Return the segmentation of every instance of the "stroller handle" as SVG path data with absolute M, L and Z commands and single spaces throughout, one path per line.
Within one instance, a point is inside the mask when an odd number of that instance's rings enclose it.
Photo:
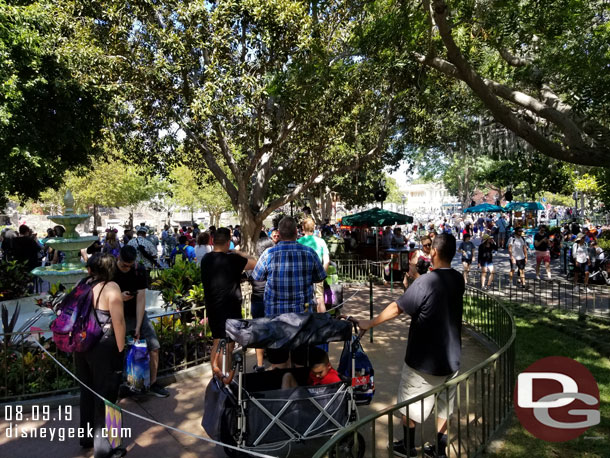
M 356 319 L 350 316 L 341 315 L 340 314 L 339 319 L 344 319 L 352 324 L 354 328 L 354 333 L 356 336 L 357 340 L 360 340 L 362 336 L 366 333 L 366 330 L 363 330 L 359 329 L 358 323 L 360 323 Z

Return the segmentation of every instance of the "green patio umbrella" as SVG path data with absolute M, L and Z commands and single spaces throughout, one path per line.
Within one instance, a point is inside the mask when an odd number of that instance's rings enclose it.
M 342 218 L 342 224 L 349 226 L 360 226 L 377 227 L 387 225 L 413 223 L 413 217 L 375 207 L 366 211 L 351 215 Z M 378 238 L 376 233 L 375 236 L 375 242 L 377 257 L 377 261 L 379 261 Z
M 501 207 L 496 205 L 494 205 L 487 203 L 483 203 L 478 205 L 464 209 L 463 212 L 466 213 L 470 213 L 491 212 L 502 212 L 505 210 Z
M 539 202 L 510 202 L 504 207 L 504 211 L 508 212 L 509 211 L 521 211 L 519 210 L 533 211 L 544 210 L 544 206 Z
M 342 224 L 348 226 L 381 226 L 397 224 L 413 223 L 413 217 L 406 215 L 375 207 L 366 211 L 343 217 L 342 220 Z

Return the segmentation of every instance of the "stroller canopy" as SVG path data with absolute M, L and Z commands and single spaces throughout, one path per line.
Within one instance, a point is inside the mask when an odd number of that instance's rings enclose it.
M 350 341 L 352 333 L 352 322 L 334 319 L 326 314 L 319 314 L 305 313 L 301 314 L 291 313 L 285 313 L 272 318 L 262 318 L 250 320 L 227 319 L 226 324 L 226 333 L 234 341 L 245 347 L 266 348 L 292 350 L 304 344 L 320 344 L 335 341 Z

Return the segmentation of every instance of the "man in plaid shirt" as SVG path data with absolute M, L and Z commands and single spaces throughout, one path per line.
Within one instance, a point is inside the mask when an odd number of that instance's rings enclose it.
M 296 242 L 297 236 L 297 230 L 296 221 L 290 217 L 285 217 L 279 222 L 280 242 L 276 245 L 266 250 L 260 257 L 252 274 L 253 281 L 267 281 L 264 294 L 265 316 L 272 316 L 290 312 L 299 313 L 305 312 L 305 304 L 314 305 L 314 283 L 322 282 L 326 278 L 326 274 L 318 256 L 314 250 Z
M 274 246 L 266 250 L 259 259 L 252 273 L 252 279 L 258 281 L 267 281 L 264 294 L 265 316 L 273 316 L 288 313 L 304 313 L 306 305 L 313 306 L 314 302 L 314 284 L 322 281 L 327 277 L 323 266 L 317 254 L 313 249 L 296 242 L 297 236 L 297 230 L 296 221 L 290 217 L 284 217 L 279 224 L 280 241 Z M 291 363 L 302 366 L 306 365 L 308 357 L 308 346 L 304 345 L 290 352 L 282 349 L 267 349 L 267 358 L 274 368 L 288 368 Z

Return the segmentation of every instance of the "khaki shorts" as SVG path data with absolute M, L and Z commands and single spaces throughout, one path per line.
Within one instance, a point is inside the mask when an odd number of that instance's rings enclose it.
M 313 284 L 315 288 L 314 291 L 316 303 L 317 305 L 322 304 L 324 304 L 324 281 Z
M 397 398 L 398 403 L 404 402 L 430 390 L 457 376 L 459 371 L 447 376 L 435 376 L 418 371 L 404 364 L 403 365 Z M 413 403 L 409 405 L 409 419 L 417 423 L 421 423 L 427 419 L 434 407 L 436 395 L 437 401 L 438 417 L 445 419 L 452 414 L 456 388 L 454 384 L 448 390 L 444 390 L 434 395 L 428 396 L 421 401 Z M 407 416 L 406 407 L 402 407 L 400 411 L 402 415 Z

